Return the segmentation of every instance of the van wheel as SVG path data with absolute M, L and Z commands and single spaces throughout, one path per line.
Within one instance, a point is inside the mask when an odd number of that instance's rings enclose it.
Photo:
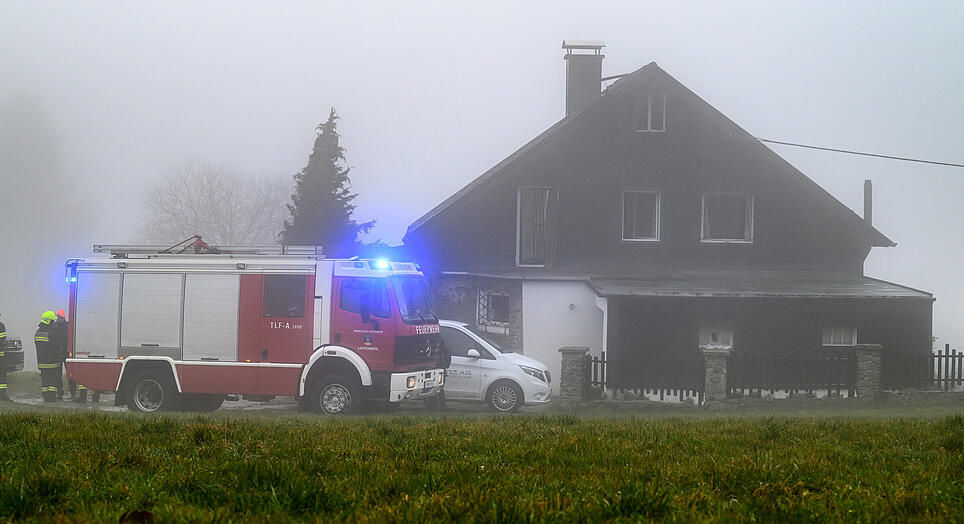
M 182 394 L 178 403 L 180 411 L 197 412 L 212 412 L 217 410 L 223 403 L 225 399 L 225 395 L 209 394 Z
M 130 411 L 146 413 L 152 413 L 162 411 L 169 411 L 175 408 L 177 404 L 177 391 L 170 374 L 151 370 L 145 370 L 137 373 L 131 378 L 127 402 L 128 407 Z
M 350 414 L 359 414 L 364 411 L 365 401 L 362 388 L 357 378 L 340 375 L 327 375 L 313 382 L 306 394 L 309 408 L 316 413 L 332 416 Z
M 498 412 L 514 412 L 518 411 L 524 402 L 523 392 L 517 385 L 511 382 L 506 381 L 496 383 L 489 391 L 487 398 L 487 404 L 494 410 Z

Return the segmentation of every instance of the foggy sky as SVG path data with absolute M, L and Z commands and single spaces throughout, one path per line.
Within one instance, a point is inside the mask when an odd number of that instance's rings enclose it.
M 563 38 L 606 40 L 604 75 L 626 73 L 653 61 L 756 137 L 964 163 L 964 2 L 809 2 L 791 6 L 783 2 L 738 3 L 606 2 L 347 2 L 343 3 L 141 2 L 24 2 L 0 1 L 0 104 L 24 95 L 43 101 L 61 141 L 66 172 L 82 195 L 96 203 L 90 238 L 75 239 L 82 245 L 130 241 L 138 228 L 141 190 L 173 166 L 195 158 L 264 175 L 293 174 L 305 165 L 317 124 L 336 106 L 354 188 L 359 192 L 357 220 L 379 220 L 369 239 L 398 243 L 408 224 L 565 115 Z M 961 277 L 964 169 L 903 163 L 773 146 L 774 150 L 858 213 L 862 211 L 862 180 L 875 181 L 874 224 L 899 246 L 872 250 L 865 273 L 935 293 L 935 334 L 941 343 L 964 344 L 964 281 Z M 20 300 L 0 289 L 0 307 L 6 320 Z M 62 254 L 40 251 L 29 256 L 54 259 L 53 267 L 62 266 Z M 34 321 L 10 329 L 27 338 Z M 14 191 L 3 179 L 0 196 Z

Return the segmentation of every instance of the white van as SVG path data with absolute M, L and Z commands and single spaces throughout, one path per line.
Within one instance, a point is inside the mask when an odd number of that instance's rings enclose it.
M 459 401 L 484 401 L 495 411 L 506 412 L 516 411 L 523 405 L 543 404 L 550 400 L 551 380 L 549 371 L 546 365 L 529 357 L 502 350 L 496 343 L 473 331 L 465 323 L 449 320 L 440 320 L 441 336 L 452 357 L 450 366 L 446 372 L 444 391 L 446 400 Z

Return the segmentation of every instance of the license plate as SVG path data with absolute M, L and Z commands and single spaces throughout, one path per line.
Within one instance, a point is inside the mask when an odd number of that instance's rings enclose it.
M 435 379 L 430 379 L 432 380 L 425 380 L 423 383 L 423 389 L 427 389 L 435 386 Z

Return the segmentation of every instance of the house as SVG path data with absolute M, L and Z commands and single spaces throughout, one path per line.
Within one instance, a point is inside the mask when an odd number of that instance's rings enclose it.
M 547 363 L 558 378 L 561 346 L 587 346 L 594 355 L 606 351 L 611 362 L 618 362 L 618 380 L 630 385 L 642 367 L 660 359 L 698 355 L 700 344 L 730 345 L 734 352 L 753 354 L 804 354 L 828 347 L 879 342 L 887 353 L 922 354 L 931 351 L 932 294 L 865 276 L 862 266 L 871 249 L 896 245 L 871 224 L 869 182 L 863 219 L 653 62 L 619 79 L 601 93 L 602 43 L 569 41 L 563 44 L 567 69 L 566 116 L 410 225 L 404 239 L 431 279 L 441 315 L 470 323 L 503 345 Z

